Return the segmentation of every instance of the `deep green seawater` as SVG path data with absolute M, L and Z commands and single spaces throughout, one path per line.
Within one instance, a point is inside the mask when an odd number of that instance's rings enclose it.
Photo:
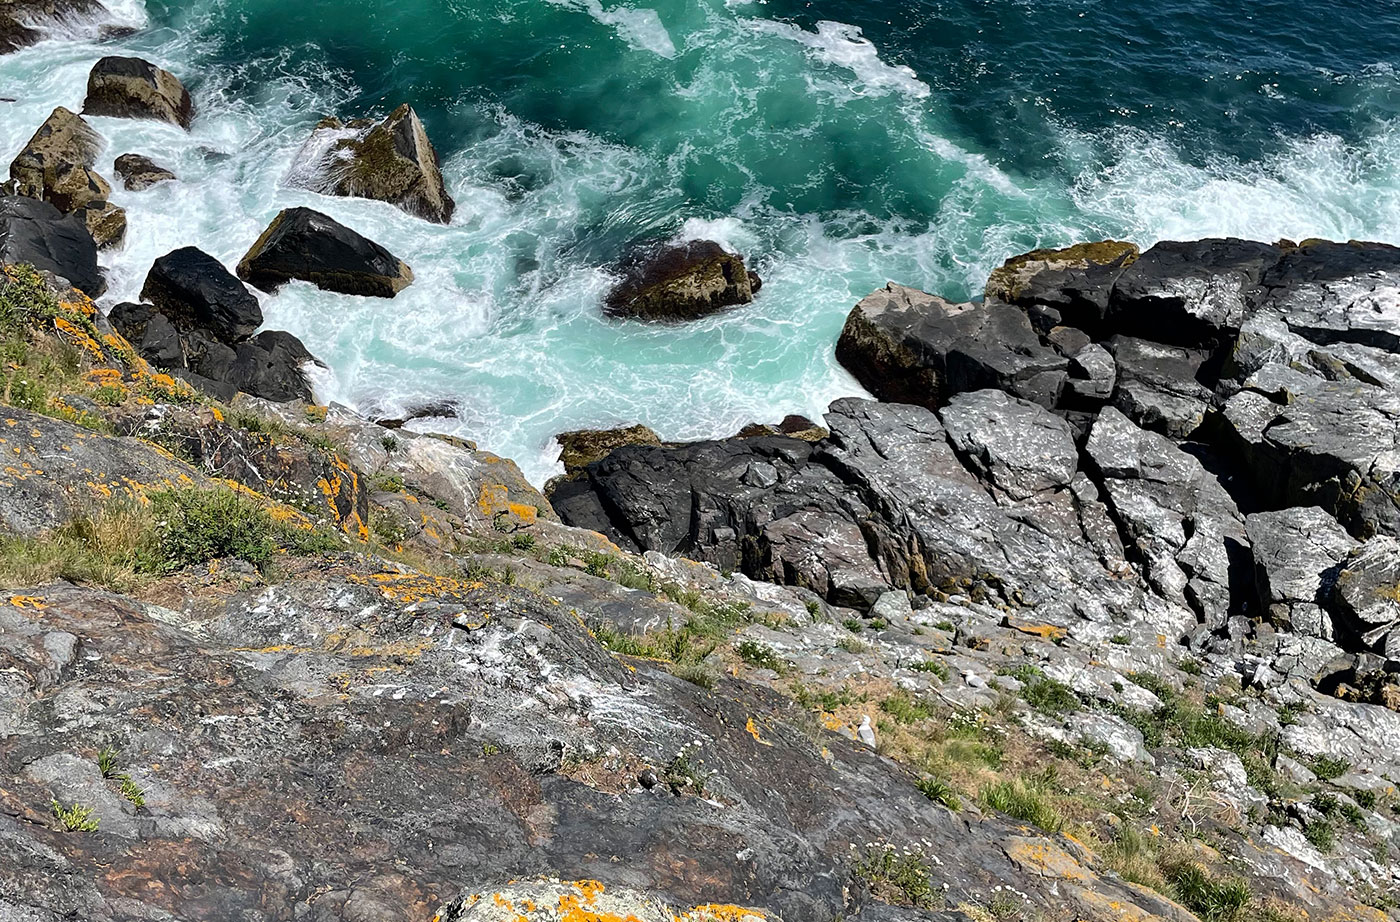
M 393 3 L 320 0 L 119 0 L 117 16 L 145 27 L 125 39 L 55 42 L 1 59 L 0 126 L 0 155 L 9 160 L 54 105 L 80 106 L 87 68 L 103 53 L 139 53 L 175 71 L 194 91 L 201 111 L 192 134 L 152 123 L 94 119 L 114 155 L 135 150 L 172 165 L 183 181 L 138 193 L 114 192 L 132 219 L 128 248 L 108 256 L 115 300 L 134 298 L 154 257 L 193 243 L 233 264 L 279 208 L 306 203 L 380 241 L 413 266 L 419 281 L 394 301 L 338 297 L 296 283 L 264 303 L 269 326 L 295 331 L 330 367 L 318 382 L 320 396 L 387 413 L 426 400 L 455 399 L 462 409 L 453 430 L 517 461 L 539 482 L 554 469 L 554 432 L 643 421 L 670 438 L 717 436 L 794 411 L 817 417 L 831 399 L 861 391 L 831 358 L 836 336 L 854 301 L 891 279 L 962 299 L 976 294 L 992 266 L 1024 249 L 1110 235 L 1140 242 L 1207 236 L 1368 238 L 1400 243 L 1400 4 L 1375 0 L 1078 0 L 766 0 L 402 0 Z M 425 117 L 460 209 L 452 227 L 433 227 L 379 203 L 321 198 L 285 184 L 299 146 L 321 116 L 382 113 L 406 100 Z M 744 253 L 767 281 L 756 304 L 686 327 L 650 327 L 604 320 L 599 309 L 610 262 L 639 237 L 711 236 Z

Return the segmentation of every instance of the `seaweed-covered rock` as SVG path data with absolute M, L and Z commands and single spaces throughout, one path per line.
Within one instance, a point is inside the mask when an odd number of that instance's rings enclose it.
M 159 183 L 178 179 L 173 172 L 142 155 L 128 153 L 117 157 L 113 164 L 114 172 L 122 178 L 124 187 L 130 191 L 141 191 Z
M 83 110 L 84 114 L 109 117 L 153 119 L 171 123 L 189 130 L 194 114 L 193 100 L 183 84 L 171 73 L 143 59 L 134 57 L 107 56 L 99 60 L 90 71 Z
M 237 265 L 237 275 L 246 282 L 265 291 L 273 291 L 292 279 L 308 281 L 323 289 L 348 294 L 391 298 L 412 283 L 413 274 L 409 267 L 383 247 L 325 215 L 307 208 L 298 207 L 281 211 Z
M 757 276 L 746 268 L 743 259 L 711 241 L 693 241 L 644 251 L 632 257 L 623 268 L 623 278 L 606 297 L 605 308 L 610 315 L 650 321 L 681 321 L 697 319 L 728 307 L 750 303 L 761 284 Z
M 373 199 L 393 204 L 410 214 L 435 223 L 449 224 L 456 206 L 447 191 L 440 170 L 439 159 L 415 110 L 404 104 L 382 121 L 359 119 L 346 123 L 331 117 L 319 124 L 299 154 L 290 182 L 322 194 Z
M 256 297 L 215 258 L 193 247 L 184 247 L 157 259 L 148 273 L 140 297 L 154 305 L 183 332 L 199 329 L 208 331 L 216 340 L 231 344 L 248 338 L 262 324 L 263 316 Z
M 79 115 L 58 106 L 30 139 L 10 166 L 11 182 L 6 185 L 11 192 L 48 202 L 65 214 L 78 214 L 99 247 L 118 246 L 125 237 L 126 223 L 124 211 L 108 201 L 111 185 L 93 169 L 105 142 Z
M 560 433 L 556 437 L 561 449 L 559 460 L 563 463 L 567 474 L 573 476 L 582 473 L 587 466 L 608 456 L 613 450 L 628 445 L 660 445 L 661 441 L 658 435 L 648 427 L 639 424 L 629 427 L 601 430 L 576 430 Z
M 47 203 L 23 196 L 0 196 L 0 264 L 29 264 L 58 276 L 91 297 L 100 296 L 108 287 L 97 262 L 97 246 L 78 216 L 64 215 Z
M 990 276 L 984 293 L 987 300 L 1000 300 L 1026 308 L 1050 308 L 1058 311 L 1065 325 L 1097 330 L 1105 317 L 1113 287 L 1125 269 L 1139 257 L 1141 251 L 1135 244 L 1110 240 L 1076 245 L 1062 249 L 1043 249 L 1010 258 Z

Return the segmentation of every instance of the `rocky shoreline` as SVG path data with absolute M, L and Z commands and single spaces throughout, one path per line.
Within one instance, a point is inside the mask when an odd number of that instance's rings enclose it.
M 79 114 L 58 109 L 15 160 L 0 205 L 0 580 L 0 918 L 56 920 L 669 920 L 1378 922 L 1400 918 L 1400 358 L 1400 248 L 1366 242 L 1095 242 L 1011 258 L 970 304 L 892 284 L 856 304 L 832 349 L 873 397 L 837 400 L 820 423 L 795 417 L 715 440 L 675 445 L 643 427 L 559 435 L 566 473 L 539 492 L 511 462 L 463 441 L 317 404 L 304 369 L 315 359 L 291 334 L 265 330 L 257 295 L 296 279 L 344 294 L 393 298 L 415 279 L 411 267 L 355 230 L 306 207 L 281 212 L 233 270 L 193 247 L 157 259 L 136 302 L 101 311 L 97 249 L 141 232 L 107 201 L 100 140 Z M 319 193 L 381 199 L 431 223 L 455 213 L 421 120 L 405 105 L 383 120 L 325 120 L 299 154 L 298 182 Z M 735 253 L 699 240 L 624 254 L 605 310 L 619 322 L 678 322 L 751 303 L 763 284 Z M 138 58 L 104 58 L 93 67 L 84 112 L 191 124 L 199 106 L 170 73 Z M 35 17 L 92 13 L 92 6 L 25 1 L 0 7 L 0 43 L 33 41 Z M 112 162 L 128 186 L 178 179 L 137 153 Z

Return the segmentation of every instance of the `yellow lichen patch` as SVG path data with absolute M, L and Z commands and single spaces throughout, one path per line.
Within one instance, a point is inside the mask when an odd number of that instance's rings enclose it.
M 351 582 L 376 588 L 386 599 L 402 604 L 412 604 L 429 600 L 463 601 L 472 591 L 482 588 L 484 584 L 480 582 L 460 580 L 455 578 L 416 573 L 383 572 L 366 576 L 352 573 L 348 578 Z
M 1026 635 L 1057 643 L 1065 639 L 1068 633 L 1065 628 L 1053 624 L 1029 622 L 1008 615 L 1003 621 L 1004 626 L 1009 627 L 1018 632 Z
M 538 510 L 535 506 L 511 502 L 507 507 L 509 512 L 526 524 L 533 524 L 536 520 L 538 516 Z
M 758 726 L 753 718 L 749 717 L 746 723 L 745 729 L 753 738 L 756 741 L 763 745 L 771 746 L 772 744 L 762 739 Z
M 731 904 L 704 904 L 676 917 L 676 922 L 761 922 L 768 917 L 760 911 Z
M 38 611 L 42 610 L 48 607 L 39 597 L 20 595 L 14 595 L 9 598 L 9 604 L 13 607 L 21 609 L 28 608 Z
M 68 340 L 94 360 L 101 361 L 106 357 L 101 346 L 89 333 L 76 323 L 63 316 L 59 316 L 54 319 L 55 328 Z
M 1004 851 L 1014 864 L 1026 871 L 1043 877 L 1064 879 L 1084 883 L 1097 880 L 1097 875 L 1083 866 L 1077 859 L 1048 839 L 1013 837 L 1004 847 Z

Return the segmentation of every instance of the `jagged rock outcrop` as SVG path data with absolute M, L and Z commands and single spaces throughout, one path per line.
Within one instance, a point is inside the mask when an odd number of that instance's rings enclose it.
M 622 278 L 605 298 L 605 311 L 610 315 L 647 321 L 674 322 L 698 319 L 728 307 L 750 303 L 762 284 L 757 274 L 747 269 L 742 258 L 727 251 L 717 243 L 702 240 L 644 249 L 633 255 L 621 268 Z
M 937 410 L 955 393 L 997 387 L 1046 407 L 1056 407 L 1068 376 L 1068 358 L 1042 343 L 1024 310 L 1004 303 L 958 304 L 909 288 L 892 284 L 864 299 L 850 314 L 836 347 L 837 358 L 873 395 L 888 402 L 909 403 Z
M 64 214 L 78 214 L 99 247 L 117 246 L 123 241 L 126 231 L 126 212 L 108 201 L 111 185 L 94 170 L 97 157 L 104 145 L 102 138 L 79 115 L 59 106 L 30 139 L 10 166 L 10 182 L 5 185 L 9 193 L 22 195 L 48 202 Z
M 106 289 L 107 283 L 98 265 L 96 243 L 78 216 L 64 215 L 48 203 L 24 196 L 0 196 L 0 264 L 28 264 L 62 278 L 91 297 L 99 297 Z
M 1256 565 L 1256 581 L 1270 621 L 1282 630 L 1329 641 L 1335 638 L 1330 612 L 1332 591 L 1342 561 L 1357 544 L 1333 517 L 1318 507 L 1291 507 L 1286 509 L 1248 515 L 1246 525 Z
M 83 109 L 84 114 L 109 117 L 153 119 L 167 122 L 189 130 L 194 114 L 193 100 L 183 84 L 171 73 L 143 59 L 134 57 L 107 56 L 99 60 L 90 71 Z
M 122 178 L 124 187 L 130 191 L 140 191 L 160 183 L 178 179 L 173 172 L 142 155 L 128 153 L 117 157 L 113 164 L 114 172 Z
M 391 298 L 413 282 L 413 273 L 409 267 L 383 247 L 320 212 L 299 207 L 284 210 L 277 215 L 239 263 L 236 270 L 239 278 L 259 289 L 271 292 L 292 279 L 308 281 L 323 289 L 347 294 Z
M 57 24 L 82 16 L 88 16 L 103 10 L 102 5 L 96 0 L 5 0 L 0 6 L 0 54 L 6 54 L 35 43 L 42 38 L 44 24 Z
M 331 117 L 321 122 L 300 152 L 288 183 L 323 194 L 373 199 L 393 204 L 406 212 L 434 223 L 449 224 L 456 207 L 444 184 L 439 159 L 415 110 L 404 104 L 383 120 L 359 119 L 346 122 Z
M 1047 310 L 1055 311 L 1060 322 L 1086 330 L 1098 331 L 1107 315 L 1111 293 L 1122 272 L 1140 256 L 1140 249 L 1134 244 L 1115 240 L 1073 245 L 1062 250 L 1044 249 L 1011 258 L 990 275 L 984 294 L 987 301 L 997 300 L 1027 308 L 1040 315 Z
M 560 446 L 560 461 L 565 467 L 566 475 L 572 477 L 583 473 L 588 465 L 604 458 L 618 448 L 628 445 L 660 445 L 661 441 L 658 435 L 648 427 L 640 425 L 604 430 L 576 430 L 560 433 L 555 437 Z

